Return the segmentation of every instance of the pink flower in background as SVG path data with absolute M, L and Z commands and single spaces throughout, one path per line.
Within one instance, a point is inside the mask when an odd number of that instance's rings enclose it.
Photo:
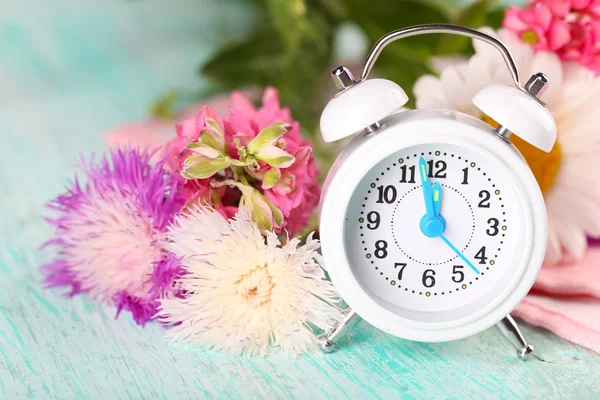
M 555 52 L 565 61 L 575 61 L 600 74 L 600 0 L 535 0 L 526 8 L 522 9 L 514 6 L 507 9 L 503 23 L 504 27 L 514 32 L 524 41 L 534 46 L 535 50 L 547 50 Z
M 224 216 L 231 216 L 239 205 L 241 201 L 253 210 L 253 216 L 261 228 L 273 229 L 278 232 L 285 228 L 291 236 L 297 234 L 311 217 L 318 203 L 320 188 L 316 178 L 318 173 L 312 153 L 311 143 L 301 139 L 299 122 L 293 120 L 289 109 L 280 107 L 277 90 L 273 88 L 267 88 L 264 93 L 262 107 L 256 108 L 240 91 L 231 94 L 230 115 L 223 119 L 211 108 L 203 107 L 198 115 L 185 120 L 177 127 L 177 137 L 166 144 L 166 153 L 169 165 L 177 167 L 187 179 L 184 188 L 188 206 L 195 203 L 211 205 Z
M 138 324 L 144 324 L 156 314 L 157 299 L 172 291 L 171 283 L 179 271 L 179 263 L 171 254 L 156 245 L 157 235 L 166 230 L 173 217 L 182 207 L 183 201 L 177 189 L 182 179 L 164 169 L 162 161 L 152 167 L 149 162 L 153 154 L 135 149 L 113 150 L 98 163 L 92 159 L 88 162 L 82 161 L 79 167 L 86 181 L 82 185 L 77 179 L 66 192 L 47 204 L 56 217 L 46 219 L 55 229 L 55 237 L 46 243 L 59 248 L 58 258 L 43 267 L 48 287 L 71 286 L 70 296 L 84 291 L 101 303 L 117 306 L 119 312 L 124 309 L 130 311 Z
M 169 141 L 164 150 L 164 152 L 168 165 L 174 170 L 178 168 L 178 164 L 177 159 L 183 148 L 189 144 L 198 140 L 202 130 L 211 129 L 206 123 L 207 118 L 213 119 L 219 126 L 222 131 L 224 129 L 223 122 L 215 110 L 207 106 L 203 106 L 197 115 L 189 118 L 184 119 L 181 123 L 176 125 L 176 130 L 177 136 L 174 140 Z
M 600 74 L 600 18 L 578 18 L 570 23 L 571 40 L 560 50 L 559 54 L 563 60 L 576 61 Z
M 311 142 L 302 140 L 300 132 L 300 123 L 294 121 L 288 108 L 281 108 L 277 90 L 269 87 L 264 91 L 262 108 L 257 109 L 239 92 L 233 92 L 230 117 L 226 121 L 226 134 L 231 135 L 231 144 L 234 138 L 240 140 L 241 144 L 246 144 L 260 132 L 274 121 L 283 121 L 289 124 L 290 130 L 280 138 L 279 144 L 282 150 L 295 157 L 293 164 L 282 168 L 273 167 L 265 163 L 260 163 L 260 169 L 255 173 L 260 174 L 273 173 L 279 180 L 273 185 L 263 180 L 261 187 L 266 195 L 282 212 L 285 218 L 284 226 L 292 236 L 296 233 L 307 223 L 318 203 L 320 195 L 320 186 L 317 180 L 318 171 L 312 152 Z M 231 155 L 237 152 L 235 145 L 230 144 L 229 151 Z
M 570 12 L 572 7 L 573 7 L 573 3 L 581 3 L 581 1 L 563 0 L 539 0 L 538 3 L 542 3 L 548 7 L 551 11 L 554 16 L 561 18 L 565 16 Z M 585 0 L 583 2 L 587 1 L 589 0 Z
M 560 19 L 555 19 L 551 9 L 547 4 L 540 2 L 533 4 L 531 8 L 523 9 L 514 6 L 507 9 L 503 23 L 504 27 L 515 32 L 524 41 L 533 45 L 536 50 L 547 50 L 556 51 L 566 44 L 570 39 L 570 35 L 569 30 L 565 22 Z

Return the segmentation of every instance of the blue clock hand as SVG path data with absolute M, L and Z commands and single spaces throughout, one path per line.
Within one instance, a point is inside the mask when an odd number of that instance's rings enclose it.
M 436 182 L 433 187 L 433 203 L 434 213 L 436 217 L 440 217 L 441 202 L 442 194 L 441 185 L 437 182 Z
M 481 272 L 460 252 L 443 234 L 439 236 L 458 256 L 477 274 Z
M 425 204 L 426 212 L 427 219 L 434 219 L 436 216 L 434 211 L 432 190 L 428 178 L 426 163 L 424 158 L 420 156 L 419 163 L 419 168 L 422 186 Z

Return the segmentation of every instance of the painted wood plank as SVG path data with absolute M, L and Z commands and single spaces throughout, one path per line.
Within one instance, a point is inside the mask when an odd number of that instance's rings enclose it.
M 248 9 L 236 2 L 122 2 L 98 7 L 91 1 L 75 3 L 60 0 L 53 9 L 4 3 L 0 5 L 0 166 L 0 399 L 33 398 L 55 399 L 142 398 L 313 399 L 320 398 L 547 398 L 600 398 L 600 356 L 531 327 L 523 329 L 545 361 L 519 362 L 506 338 L 496 329 L 454 343 L 426 344 L 399 340 L 360 322 L 334 354 L 313 354 L 291 359 L 278 355 L 265 358 L 237 357 L 165 342 L 160 325 L 153 324 L 142 330 L 126 316 L 114 320 L 114 310 L 97 306 L 83 295 L 72 300 L 41 287 L 38 267 L 53 255 L 38 248 L 51 232 L 40 220 L 45 200 L 59 193 L 72 174 L 72 165 L 77 154 L 103 149 L 102 132 L 120 123 L 144 117 L 148 103 L 168 88 L 203 83 L 195 75 L 196 65 L 221 43 L 243 34 L 249 27 Z

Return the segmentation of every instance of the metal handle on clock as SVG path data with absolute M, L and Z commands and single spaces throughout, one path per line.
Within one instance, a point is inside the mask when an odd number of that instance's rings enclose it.
M 359 83 L 367 78 L 373 67 L 375 62 L 385 47 L 389 44 L 393 42 L 407 37 L 433 33 L 445 33 L 468 37 L 480 40 L 489 44 L 496 48 L 501 54 L 507 66 L 516 87 L 522 89 L 519 79 L 518 69 L 514 60 L 508 49 L 500 40 L 493 36 L 475 29 L 457 25 L 449 24 L 426 24 L 399 29 L 391 32 L 378 40 L 370 52 L 365 63 Z

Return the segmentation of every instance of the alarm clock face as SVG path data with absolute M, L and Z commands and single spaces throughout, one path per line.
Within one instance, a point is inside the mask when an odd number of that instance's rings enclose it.
M 363 178 L 353 192 L 346 213 L 345 230 L 345 246 L 351 269 L 359 283 L 379 300 L 392 308 L 401 309 L 406 316 L 419 320 L 443 321 L 463 317 L 481 308 L 494 298 L 489 295 L 501 289 L 512 276 L 523 252 L 522 239 L 524 225 L 521 205 L 514 189 L 514 179 L 508 170 L 480 153 L 456 145 L 431 143 L 408 147 L 392 154 L 375 165 Z M 421 220 L 426 217 L 429 198 L 446 227 L 429 237 L 422 228 Z M 424 192 L 424 185 L 429 185 L 429 192 Z
M 375 327 L 403 338 L 422 341 L 443 341 L 459 339 L 479 332 L 499 321 L 514 309 L 531 288 L 543 261 L 547 237 L 547 224 L 543 199 L 534 177 L 521 155 L 510 145 L 498 138 L 487 124 L 466 115 L 443 110 L 403 111 L 383 121 L 383 128 L 370 135 L 357 137 L 349 144 L 333 166 L 325 184 L 320 211 L 320 236 L 324 263 L 334 284 L 347 304 L 360 316 Z

